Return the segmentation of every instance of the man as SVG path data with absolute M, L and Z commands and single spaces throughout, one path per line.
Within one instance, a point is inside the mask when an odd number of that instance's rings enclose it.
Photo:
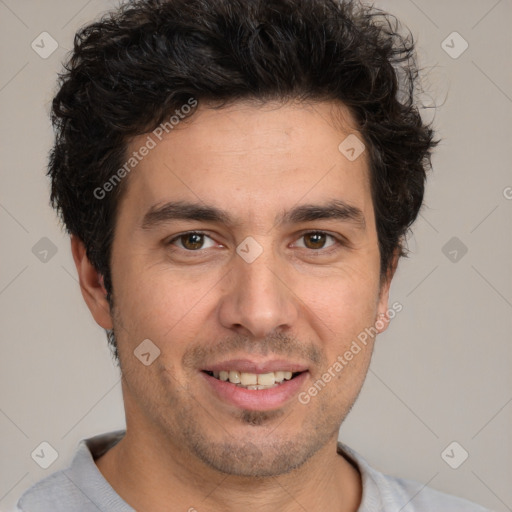
M 413 39 L 402 37 L 389 16 L 356 3 L 331 0 L 197 0 L 139 1 L 130 3 L 79 32 L 51 111 L 57 138 L 50 158 L 51 198 L 68 230 L 83 296 L 96 322 L 105 329 L 121 370 L 127 429 L 82 441 L 70 467 L 38 483 L 24 494 L 17 505 L 24 511 L 298 511 L 484 511 L 480 506 L 424 487 L 419 483 L 385 476 L 370 467 L 357 453 L 337 441 L 339 428 L 357 398 L 369 366 L 376 332 L 383 332 L 401 304 L 388 305 L 390 283 L 403 250 L 403 237 L 420 210 L 434 141 L 432 128 L 423 123 L 413 99 L 416 72 Z

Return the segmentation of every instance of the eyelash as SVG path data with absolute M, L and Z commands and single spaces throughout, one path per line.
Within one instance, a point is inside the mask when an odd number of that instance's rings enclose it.
M 314 230 L 301 233 L 298 239 L 300 239 L 307 235 L 315 234 L 319 234 L 326 235 L 334 240 L 336 243 L 332 246 L 326 249 L 314 249 L 302 248 L 313 252 L 314 253 L 318 253 L 329 254 L 338 250 L 348 244 L 341 239 L 327 232 L 319 230 Z M 166 244 L 170 246 L 176 241 L 184 236 L 193 234 L 202 235 L 206 237 L 213 238 L 206 233 L 201 231 L 187 231 L 176 236 L 169 240 Z M 187 253 L 197 253 L 199 254 L 206 249 L 189 250 L 184 248 L 177 248 Z

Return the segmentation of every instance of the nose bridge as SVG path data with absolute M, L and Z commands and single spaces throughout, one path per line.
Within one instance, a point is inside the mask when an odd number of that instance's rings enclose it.
M 223 325 L 228 328 L 244 328 L 249 331 L 251 336 L 261 338 L 266 336 L 275 329 L 289 327 L 294 323 L 297 317 L 297 304 L 289 285 L 286 284 L 286 275 L 278 255 L 274 252 L 270 238 L 266 239 L 267 245 L 261 239 L 258 243 L 254 238 L 248 237 L 237 248 L 237 256 L 234 261 L 230 279 L 231 284 L 224 297 L 221 304 L 220 314 Z

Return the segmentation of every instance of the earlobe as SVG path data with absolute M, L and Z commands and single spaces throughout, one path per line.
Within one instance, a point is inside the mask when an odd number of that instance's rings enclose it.
M 389 294 L 390 286 L 398 264 L 399 256 L 399 249 L 397 248 L 394 253 L 391 265 L 387 273 L 386 281 L 381 285 L 378 307 L 378 315 L 375 322 L 375 326 L 379 333 L 385 332 L 389 324 L 388 309 Z
M 389 318 L 387 314 L 388 313 L 379 313 L 375 322 L 375 327 L 377 330 L 379 334 L 385 331 L 387 328 L 389 324 Z
M 113 327 L 109 304 L 106 298 L 107 292 L 104 286 L 104 280 L 102 275 L 96 270 L 87 257 L 85 247 L 82 241 L 73 234 L 71 237 L 71 249 L 78 275 L 82 295 L 93 317 L 98 324 L 105 329 L 112 329 Z

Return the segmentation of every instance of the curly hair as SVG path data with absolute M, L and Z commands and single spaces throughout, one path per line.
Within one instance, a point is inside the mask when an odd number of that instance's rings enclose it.
M 59 77 L 59 89 L 53 101 L 51 115 L 56 137 L 49 161 L 48 175 L 51 179 L 51 204 L 58 212 L 68 232 L 82 239 L 89 261 L 103 277 L 109 303 L 112 308 L 111 253 L 117 207 L 129 180 L 125 179 L 103 198 L 94 193 L 126 162 L 127 147 L 131 138 L 153 130 L 192 97 L 222 105 L 240 100 L 340 100 L 352 113 L 369 153 L 371 187 L 380 255 L 381 280 L 387 275 L 395 250 L 405 257 L 404 236 L 417 216 L 423 200 L 426 173 L 431 167 L 431 152 L 436 143 L 431 126 L 422 121 L 416 98 L 419 84 L 414 41 L 411 33 L 401 34 L 401 25 L 395 17 L 371 6 L 351 0 L 133 0 L 76 32 L 73 49 Z

